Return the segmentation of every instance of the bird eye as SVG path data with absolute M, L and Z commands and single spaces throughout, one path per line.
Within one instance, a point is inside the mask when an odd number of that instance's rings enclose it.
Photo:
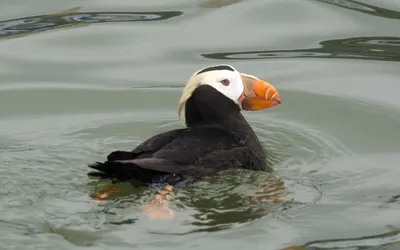
M 228 86 L 230 83 L 231 82 L 227 79 L 223 79 L 225 80 L 221 80 L 221 83 L 226 86 Z

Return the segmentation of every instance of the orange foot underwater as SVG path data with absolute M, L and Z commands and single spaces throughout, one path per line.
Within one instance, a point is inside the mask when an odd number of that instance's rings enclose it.
M 160 191 L 155 196 L 152 200 L 140 206 L 140 211 L 144 214 L 150 219 L 170 219 L 174 217 L 173 213 L 168 207 L 167 201 L 173 199 L 172 192 L 173 186 L 167 185 Z M 114 186 L 106 186 L 96 194 L 92 200 L 96 201 L 100 203 L 106 198 L 110 196 L 113 193 L 119 193 L 120 191 Z
M 106 186 L 101 190 L 91 199 L 97 201 L 100 203 L 102 202 L 102 200 L 110 196 L 110 194 L 115 193 L 119 193 L 120 191 L 114 186 Z
M 142 213 L 146 215 L 149 219 L 170 219 L 174 217 L 173 212 L 168 208 L 168 204 L 167 201 L 172 199 L 174 197 L 170 194 L 172 193 L 173 186 L 169 185 L 167 185 L 157 194 L 155 196 L 151 201 L 140 206 L 140 209 Z

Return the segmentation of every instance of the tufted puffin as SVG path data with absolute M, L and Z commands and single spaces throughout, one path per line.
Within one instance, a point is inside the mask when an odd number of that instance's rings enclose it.
M 265 172 L 266 164 L 265 154 L 255 133 L 242 114 L 241 110 L 253 111 L 272 107 L 280 103 L 280 97 L 276 89 L 269 83 L 254 76 L 238 72 L 235 68 L 229 65 L 218 65 L 197 70 L 189 79 L 184 89 L 178 105 L 178 117 L 185 124 L 184 128 L 176 129 L 153 136 L 139 145 L 131 151 L 115 151 L 110 153 L 105 162 L 96 162 L 88 166 L 95 170 L 87 175 L 123 181 L 129 181 L 147 185 L 158 183 L 177 187 L 186 185 L 202 178 L 230 168 L 239 168 Z M 185 110 L 185 120 L 181 119 L 183 106 Z

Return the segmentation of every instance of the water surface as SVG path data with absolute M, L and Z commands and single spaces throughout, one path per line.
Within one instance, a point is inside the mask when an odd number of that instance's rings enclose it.
M 0 215 L 0 249 L 131 249 L 137 247 L 141 249 L 248 249 L 398 249 L 400 244 L 400 167 L 400 100 L 399 96 L 400 20 L 400 4 L 393 0 L 374 1 L 334 0 L 294 0 L 124 1 L 48 1 L 0 0 Z M 268 164 L 275 172 L 262 174 L 243 171 L 234 171 L 205 180 L 178 193 L 170 204 L 176 219 L 165 221 L 152 221 L 140 214 L 138 206 L 152 198 L 154 191 L 121 183 L 117 185 L 121 192 L 100 204 L 89 202 L 93 193 L 111 183 L 88 178 L 86 164 L 103 158 L 114 149 L 131 149 L 150 136 L 179 126 L 176 107 L 183 86 L 190 75 L 199 68 L 220 63 L 231 64 L 240 71 L 258 76 L 271 82 L 280 93 L 284 104 L 269 110 L 244 114 L 257 133 L 268 155 Z

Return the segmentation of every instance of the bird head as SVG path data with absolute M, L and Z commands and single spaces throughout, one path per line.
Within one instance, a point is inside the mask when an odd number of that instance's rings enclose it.
M 280 104 L 280 96 L 276 89 L 269 83 L 251 75 L 238 72 L 236 69 L 229 65 L 217 65 L 198 70 L 190 77 L 182 93 L 182 95 L 178 105 L 178 115 L 180 120 L 183 120 L 181 115 L 183 107 L 192 94 L 199 86 L 208 85 L 215 89 L 238 105 L 242 110 L 251 111 L 265 109 Z

